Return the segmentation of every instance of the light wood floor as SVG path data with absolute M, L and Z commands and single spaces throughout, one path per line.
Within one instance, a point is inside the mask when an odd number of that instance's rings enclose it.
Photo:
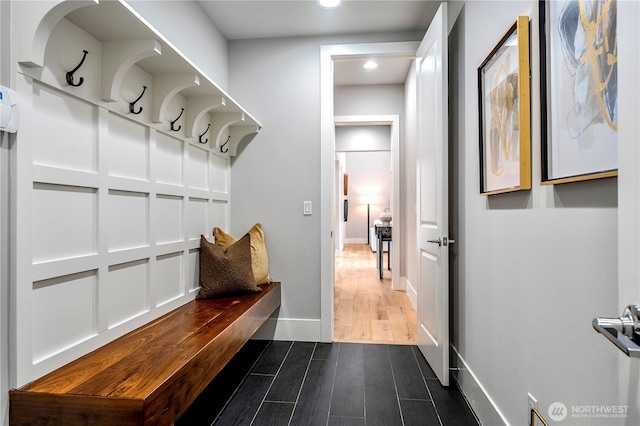
M 379 273 L 376 267 L 376 254 L 372 252 L 369 245 L 359 244 L 348 244 L 342 253 L 336 256 L 336 269 L 334 309 L 335 318 L 334 327 L 334 341 L 341 342 L 376 343 L 397 344 L 416 344 L 416 332 L 417 316 L 414 308 L 404 291 L 395 291 L 391 289 L 391 271 L 385 268 L 382 281 L 379 277 Z M 384 266 L 387 262 L 385 252 Z

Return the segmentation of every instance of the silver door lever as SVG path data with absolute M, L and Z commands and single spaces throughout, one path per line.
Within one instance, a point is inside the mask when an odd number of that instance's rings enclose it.
M 427 240 L 428 243 L 431 243 L 438 244 L 438 246 L 442 246 L 444 245 L 445 247 L 456 242 L 452 239 L 448 239 L 448 237 L 443 237 L 442 240 L 439 236 L 437 240 Z
M 427 240 L 428 244 L 429 243 L 439 244 L 437 245 L 440 246 L 442 245 L 442 241 L 441 240 L 439 236 L 437 240 Z
M 613 343 L 628 356 L 638 358 L 640 358 L 640 305 L 629 305 L 620 317 L 616 318 L 594 318 L 592 322 L 593 328 Z

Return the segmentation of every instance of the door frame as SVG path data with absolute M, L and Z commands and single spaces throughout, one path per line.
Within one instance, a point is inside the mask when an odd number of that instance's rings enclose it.
M 335 147 L 335 132 L 333 98 L 334 85 L 333 80 L 333 59 L 355 57 L 366 55 L 390 55 L 414 57 L 420 42 L 389 42 L 387 43 L 375 43 L 328 45 L 321 46 L 320 63 L 320 110 L 321 114 L 320 125 L 321 150 L 320 154 L 321 168 L 320 217 L 321 294 L 320 298 L 321 318 L 321 342 L 332 342 L 334 337 L 334 297 L 335 275 L 335 253 L 333 204 L 335 199 L 334 167 Z M 399 266 L 392 269 L 399 274 Z

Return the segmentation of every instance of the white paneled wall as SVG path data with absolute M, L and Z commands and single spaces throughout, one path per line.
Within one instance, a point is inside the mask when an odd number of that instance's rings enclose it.
M 96 308 L 99 303 L 98 294 L 98 274 L 96 270 L 88 270 L 34 282 L 32 286 L 33 322 L 33 353 L 31 358 L 36 365 L 45 361 L 54 354 L 62 352 L 66 349 L 100 332 L 96 320 Z
M 12 19 L 16 22 L 12 61 L 17 58 L 14 88 L 20 98 L 21 124 L 11 151 L 11 345 L 11 385 L 18 387 L 57 368 L 193 299 L 199 287 L 199 236 L 211 237 L 212 227 L 230 228 L 230 159 L 242 139 L 259 131 L 261 125 L 164 37 L 138 16 L 126 2 L 85 2 L 54 0 L 47 2 L 12 2 Z M 219 146 L 220 141 L 230 141 L 224 153 Z M 72 82 L 65 74 L 76 67 Z
M 105 298 L 106 312 L 108 318 L 107 327 L 110 329 L 140 315 L 149 310 L 148 296 L 149 292 L 149 262 L 147 258 L 130 262 L 108 266 L 104 284 L 105 284 L 105 290 L 102 296 Z M 126 295 L 129 297 L 122 297 Z
M 192 299 L 199 285 L 198 252 L 200 234 L 211 236 L 212 226 L 229 227 L 229 157 L 186 137 L 184 133 L 151 126 L 117 108 L 109 109 L 76 96 L 47 82 L 19 75 L 17 89 L 21 96 L 24 120 L 17 147 L 17 196 L 16 241 L 31 244 L 17 244 L 15 358 L 17 362 L 17 384 L 21 385 Z M 151 80 L 140 68 L 133 75 L 142 80 Z M 176 95 L 176 104 L 185 100 Z

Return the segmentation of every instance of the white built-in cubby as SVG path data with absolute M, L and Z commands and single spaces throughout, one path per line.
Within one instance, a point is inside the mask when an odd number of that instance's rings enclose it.
M 20 386 L 193 299 L 199 286 L 198 253 L 200 234 L 210 236 L 213 226 L 230 227 L 230 155 L 235 155 L 239 144 L 252 138 L 262 125 L 213 82 L 133 10 L 125 1 L 71 1 L 11 2 L 15 33 L 12 57 L 17 62 L 15 87 L 20 100 L 21 122 L 12 152 L 12 333 L 13 385 Z M 77 67 L 72 76 L 66 74 Z

